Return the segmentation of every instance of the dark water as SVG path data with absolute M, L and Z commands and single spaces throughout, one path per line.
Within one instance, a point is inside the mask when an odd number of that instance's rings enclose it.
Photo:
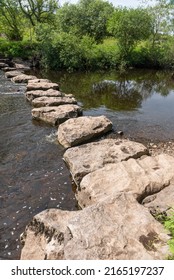
M 36 123 L 33 123 L 31 119 L 31 107 L 26 101 L 24 95 L 25 86 L 20 86 L 20 91 L 18 91 L 19 87 L 7 81 L 0 72 L 0 259 L 18 259 L 20 255 L 20 247 L 19 236 L 23 231 L 27 224 L 35 214 L 40 212 L 45 209 L 54 207 L 61 209 L 73 210 L 76 209 L 76 203 L 72 189 L 69 173 L 62 160 L 63 150 L 56 141 L 56 129 L 46 126 L 40 126 Z
M 57 207 L 61 209 L 72 210 L 76 209 L 76 203 L 72 189 L 69 173 L 62 160 L 63 150 L 57 143 L 55 134 L 57 129 L 32 122 L 31 117 L 31 107 L 26 101 L 24 95 L 25 86 L 21 85 L 15 85 L 5 79 L 3 73 L 0 71 L 0 259 L 17 259 L 20 255 L 20 247 L 19 236 L 23 231 L 27 224 L 35 214 L 47 208 Z M 39 77 L 45 77 L 59 83 L 62 90 L 67 93 L 73 93 L 84 109 L 84 115 L 99 115 L 103 114 L 109 117 L 113 121 L 114 129 L 124 131 L 125 136 L 135 140 L 145 139 L 148 141 L 161 141 L 174 140 L 174 80 L 171 72 L 166 72 L 139 70 L 136 71 L 132 70 L 130 72 L 120 76 L 117 72 L 85 73 L 68 74 L 66 73 L 34 73 Z
M 42 76 L 49 78 L 53 81 L 59 82 L 62 90 L 67 93 L 73 93 L 81 104 L 85 110 L 85 114 L 90 115 L 98 115 L 103 114 L 107 116 L 113 121 L 114 127 L 117 130 L 123 130 L 127 137 L 138 139 L 147 139 L 147 141 L 164 141 L 174 139 L 174 78 L 172 78 L 172 72 L 145 70 L 140 69 L 138 70 L 131 70 L 128 72 L 121 75 L 117 72 L 77 73 L 72 74 L 62 73 L 43 73 Z

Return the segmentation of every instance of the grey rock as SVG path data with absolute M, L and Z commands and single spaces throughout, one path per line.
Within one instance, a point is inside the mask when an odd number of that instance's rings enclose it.
M 104 116 L 94 117 L 88 116 L 90 117 L 80 117 L 76 119 L 71 119 L 60 125 L 58 131 L 58 142 L 66 148 L 78 145 L 103 135 L 108 132 L 112 130 L 112 123 L 109 119 Z
M 5 72 L 15 71 L 17 69 L 13 67 L 8 67 L 10 66 L 3 68 L 2 70 Z M 22 75 L 22 72 L 21 73 Z
M 142 202 L 143 205 L 148 208 L 151 213 L 159 220 L 169 215 L 173 212 L 174 206 L 174 182 L 172 181 L 169 186 L 160 191 L 160 192 L 150 196 L 146 197 Z
M 4 63 L 5 62 L 0 62 L 0 69 L 7 67 L 8 67 L 8 64 Z
M 101 203 L 88 207 L 81 211 L 73 212 L 69 212 L 53 209 L 47 210 L 35 216 L 30 224 L 26 229 L 23 235 L 23 244 L 25 244 L 22 250 L 21 259 L 35 259 L 92 260 L 156 260 L 165 259 L 169 252 L 167 242 L 169 238 L 164 230 L 163 226 L 154 219 L 150 214 L 148 210 L 138 203 L 132 194 L 125 194 L 121 192 L 112 197 L 106 199 Z
M 127 140 L 104 139 L 100 141 L 86 144 L 76 147 L 70 148 L 65 152 L 63 157 L 69 168 L 72 176 L 77 186 L 78 186 L 83 177 L 89 173 L 105 166 L 110 163 L 117 163 L 124 160 L 128 160 L 130 158 L 138 158 L 143 155 L 147 155 L 148 151 L 146 147 L 139 143 Z
M 35 98 L 36 99 L 32 100 L 32 103 L 33 107 L 37 107 L 37 108 L 41 107 L 50 106 L 57 106 L 67 104 L 77 104 L 77 102 L 75 98 L 67 97 L 49 97 L 43 96 L 45 97 L 41 97 Z
M 159 192 L 163 189 L 167 187 L 171 184 L 174 177 L 174 158 L 167 155 L 162 154 L 155 157 L 147 157 L 138 160 L 132 159 L 115 164 L 108 164 L 104 167 L 86 175 L 82 180 L 80 184 L 80 189 L 77 191 L 76 196 L 79 204 L 82 208 L 99 202 L 106 198 L 108 196 L 115 196 L 116 193 L 121 192 L 131 192 L 141 204 L 144 198 L 148 196 Z
M 19 63 L 15 63 L 15 68 L 20 71 L 22 70 L 25 71 L 29 71 L 30 69 L 30 67 L 24 64 Z
M 13 77 L 11 80 L 16 83 L 26 83 L 29 81 L 27 80 L 31 80 L 36 79 L 36 77 L 31 75 L 21 74 L 20 75 Z
M 53 125 L 58 125 L 70 118 L 75 118 L 82 114 L 82 109 L 77 105 L 73 105 L 69 104 L 67 105 L 61 105 L 57 107 L 44 107 L 36 108 L 32 110 L 32 118 L 38 120 L 40 120 Z
M 27 91 L 40 90 L 46 90 L 50 89 L 59 90 L 59 85 L 57 83 L 45 82 L 29 82 L 27 86 Z
M 70 97 L 70 98 L 74 96 L 70 95 L 67 95 L 57 90 L 51 89 L 44 91 L 43 90 L 27 91 L 26 93 L 26 97 L 29 102 L 33 102 L 31 101 L 36 98 L 45 96 L 46 97 L 64 97 L 62 96 Z
M 5 74 L 6 77 L 8 78 L 12 78 L 23 74 L 21 73 L 23 72 L 15 70 L 13 71 L 7 71 Z

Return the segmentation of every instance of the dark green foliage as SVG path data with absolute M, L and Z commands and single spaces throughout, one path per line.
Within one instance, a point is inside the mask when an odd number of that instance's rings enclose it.
M 117 9 L 114 13 L 112 17 L 110 19 L 108 23 L 108 29 L 118 40 L 119 48 L 120 50 L 120 54 L 123 60 L 129 60 L 129 56 L 130 56 L 132 51 L 138 42 L 142 40 L 148 39 L 152 31 L 152 20 L 147 10 L 139 8 L 137 9 L 130 9 L 124 8 L 122 9 Z
M 2 56 L 14 58 L 12 57 L 19 57 L 23 59 L 27 59 L 32 58 L 32 57 L 34 54 L 37 47 L 37 43 L 32 43 L 25 41 L 27 42 L 21 41 L 23 42 L 13 41 L 9 41 L 2 39 L 0 39 L 0 55 Z
M 75 34 L 80 37 L 82 37 L 86 35 L 94 38 L 98 42 L 102 41 L 108 34 L 107 27 L 107 22 L 110 17 L 114 11 L 113 6 L 108 1 L 100 0 L 80 0 L 78 4 L 75 5 L 71 4 L 66 4 L 59 10 L 57 15 L 58 21 L 59 26 L 61 31 Z

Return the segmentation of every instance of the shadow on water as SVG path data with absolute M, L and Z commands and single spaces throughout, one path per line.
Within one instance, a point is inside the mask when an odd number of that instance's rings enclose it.
M 4 74 L 0 71 L 0 259 L 18 259 L 20 255 L 20 246 L 19 237 L 28 223 L 34 215 L 47 208 L 56 208 L 66 210 L 76 210 L 77 207 L 68 170 L 64 164 L 62 157 L 65 150 L 57 143 L 56 134 L 56 128 L 51 127 L 31 120 L 31 107 L 26 101 L 24 95 L 25 86 L 13 84 L 5 79 Z M 159 141 L 174 139 L 174 80 L 172 80 L 170 72 L 166 72 L 139 70 L 132 70 L 121 76 L 116 72 L 74 73 L 70 74 L 61 72 L 61 73 L 50 72 L 48 73 L 34 73 L 39 77 L 49 78 L 51 81 L 60 83 L 61 90 L 67 93 L 73 93 L 84 110 L 84 115 L 99 115 L 103 114 L 110 118 L 114 125 L 114 129 L 124 131 L 125 136 L 134 139 L 146 139 L 150 141 L 158 140 Z

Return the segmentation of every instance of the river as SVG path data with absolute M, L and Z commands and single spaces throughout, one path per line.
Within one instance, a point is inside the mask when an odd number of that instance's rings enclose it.
M 12 83 L 4 77 L 4 73 L 0 71 L 0 259 L 19 259 L 21 248 L 19 238 L 25 227 L 34 215 L 47 208 L 56 208 L 66 210 L 77 210 L 77 204 L 75 199 L 69 172 L 64 164 L 62 158 L 64 150 L 58 143 L 56 139 L 56 128 L 36 122 L 33 122 L 31 118 L 31 106 L 24 98 L 25 85 L 16 85 Z M 115 132 L 120 130 L 124 132 L 125 137 L 139 141 L 174 141 L 174 80 L 171 72 L 144 70 L 131 70 L 121 75 L 117 72 L 73 73 L 59 73 L 51 72 L 43 73 L 39 72 L 35 73 L 38 77 L 48 78 L 52 81 L 60 83 L 61 90 L 67 93 L 73 93 L 84 110 L 84 115 L 99 115 L 104 114 L 112 120 Z

